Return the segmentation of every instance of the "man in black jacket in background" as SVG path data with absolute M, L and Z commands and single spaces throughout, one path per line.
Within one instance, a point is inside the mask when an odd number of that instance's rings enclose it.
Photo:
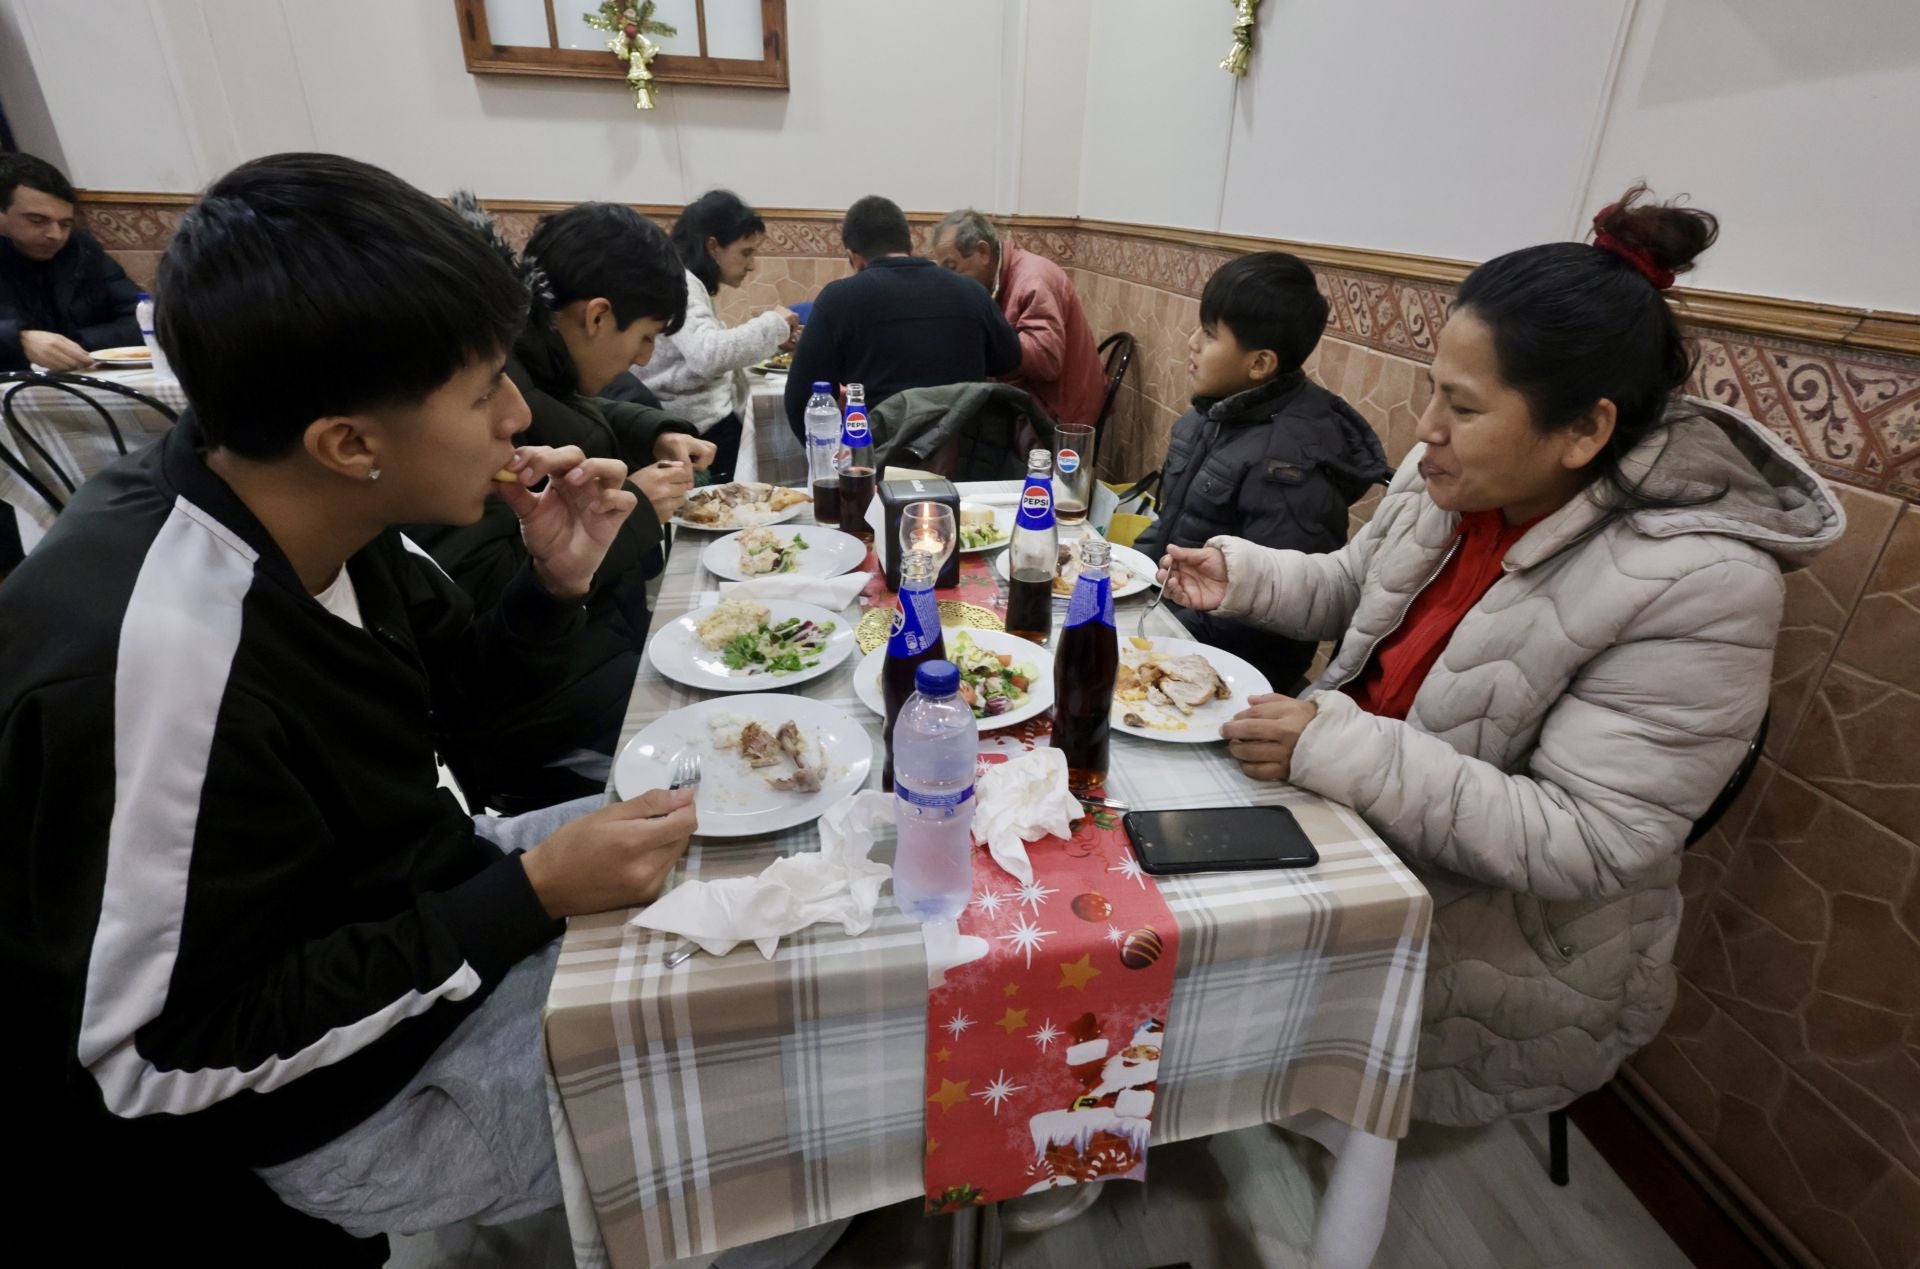
M 830 283 L 818 295 L 792 359 L 784 399 L 789 426 L 804 445 L 804 414 L 814 381 L 862 384 L 870 407 L 905 389 L 981 381 L 1011 374 L 1021 363 L 1020 341 L 990 293 L 966 277 L 942 269 L 930 259 L 913 257 L 910 227 L 901 208 L 886 198 L 870 195 L 855 202 L 843 218 L 842 239 L 856 275 Z
M 143 336 L 134 318 L 139 289 L 88 233 L 75 227 L 75 192 L 65 177 L 51 165 L 29 154 L 0 155 L 0 371 L 26 370 L 31 364 L 58 371 L 81 371 L 93 364 L 89 351 L 140 344 Z

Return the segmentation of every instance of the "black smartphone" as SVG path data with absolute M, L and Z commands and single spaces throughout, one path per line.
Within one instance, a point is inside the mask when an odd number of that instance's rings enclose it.
M 1289 809 L 1272 806 L 1240 806 L 1232 807 L 1137 811 L 1126 812 L 1121 819 L 1143 871 L 1157 875 L 1257 869 L 1312 867 L 1319 862 L 1318 852 Z

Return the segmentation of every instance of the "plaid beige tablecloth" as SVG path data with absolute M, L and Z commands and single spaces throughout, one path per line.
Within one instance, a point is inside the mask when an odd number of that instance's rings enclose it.
M 105 421 L 87 400 L 98 402 L 110 417 L 129 453 L 140 451 L 172 426 L 171 420 L 133 397 L 73 384 L 73 391 L 86 393 L 87 401 L 63 389 L 40 384 L 20 385 L 0 385 L 0 394 L 7 394 L 14 419 L 26 439 L 10 428 L 0 442 L 60 499 L 71 495 L 62 473 L 77 486 L 122 456 Z M 95 369 L 86 376 L 133 389 L 166 405 L 177 414 L 186 407 L 185 393 L 178 381 L 150 370 L 122 371 Z M 51 527 L 58 512 L 8 465 L 0 462 L 0 501 L 24 511 L 44 529 Z
M 919 1196 L 922 1178 L 926 972 L 920 929 L 883 901 L 880 919 L 860 938 L 817 927 L 783 943 L 772 962 L 746 944 L 724 959 L 698 955 L 670 972 L 661 963 L 678 940 L 625 926 L 624 913 L 572 921 L 549 999 L 546 1036 L 566 1127 L 578 1149 L 581 1183 L 613 1265 L 640 1266 L 706 1253 Z M 1353 812 L 1287 786 L 1247 780 L 1220 747 L 1158 743 L 1115 734 L 1109 795 L 1133 805 L 1163 807 L 1258 803 L 1288 805 L 1323 858 L 1315 870 L 1219 874 L 1159 881 L 1180 926 L 1178 970 L 1155 1116 L 1156 1143 L 1224 1132 L 1314 1109 L 1381 1138 L 1404 1135 L 1409 1110 L 1431 901 L 1420 884 Z M 818 836 L 811 825 L 762 840 L 695 842 L 680 877 L 753 874 L 779 855 L 812 848 Z M 710 535 L 688 534 L 677 545 L 655 609 L 656 624 L 678 617 L 716 585 L 697 560 Z M 625 733 L 706 695 L 666 680 L 645 664 L 632 694 Z M 854 698 L 852 659 L 800 690 L 868 723 L 878 745 L 879 721 Z M 575 1213 L 577 1252 L 585 1263 L 598 1258 Z M 1118 605 L 1126 626 L 1145 596 Z M 1178 635 L 1178 625 L 1162 611 L 1158 633 Z

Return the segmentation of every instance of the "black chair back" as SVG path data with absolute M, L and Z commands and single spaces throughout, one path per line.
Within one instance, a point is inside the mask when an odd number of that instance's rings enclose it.
M 4 421 L 4 437 L 0 439 L 0 459 L 57 515 L 85 477 L 85 473 L 70 471 L 53 456 L 45 442 L 28 427 L 14 400 L 22 391 L 47 390 L 62 392 L 83 401 L 97 413 L 119 456 L 128 452 L 124 437 L 112 414 L 93 394 L 115 395 L 136 401 L 173 423 L 178 422 L 175 411 L 160 400 L 124 384 L 80 374 L 30 371 L 0 373 L 0 416 Z
M 1691 847 L 1709 833 L 1740 794 L 1755 770 L 1767 739 L 1770 721 L 1770 708 L 1763 716 L 1761 723 L 1740 764 L 1708 809 L 1694 824 L 1685 842 L 1685 847 Z
M 1102 408 L 1095 422 L 1096 430 L 1104 424 L 1111 413 L 1119 390 L 1125 378 L 1135 351 L 1135 338 L 1128 332 L 1122 331 L 1110 335 L 1099 344 L 1098 351 L 1104 358 L 1107 386 Z

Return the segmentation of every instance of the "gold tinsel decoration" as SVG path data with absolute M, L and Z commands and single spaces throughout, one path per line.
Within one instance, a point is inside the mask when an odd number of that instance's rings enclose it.
M 658 87 L 649 66 L 660 49 L 649 37 L 655 35 L 670 37 L 678 35 L 677 28 L 652 18 L 656 8 L 655 0 L 605 0 L 597 14 L 582 14 L 583 21 L 591 27 L 612 34 L 606 48 L 628 64 L 626 83 L 633 95 L 637 109 L 646 110 L 656 107 Z
M 1234 44 L 1229 53 L 1219 64 L 1220 68 L 1238 77 L 1243 77 L 1247 74 L 1249 61 L 1253 48 L 1253 35 L 1261 0 L 1234 0 L 1236 19 L 1233 31 Z

